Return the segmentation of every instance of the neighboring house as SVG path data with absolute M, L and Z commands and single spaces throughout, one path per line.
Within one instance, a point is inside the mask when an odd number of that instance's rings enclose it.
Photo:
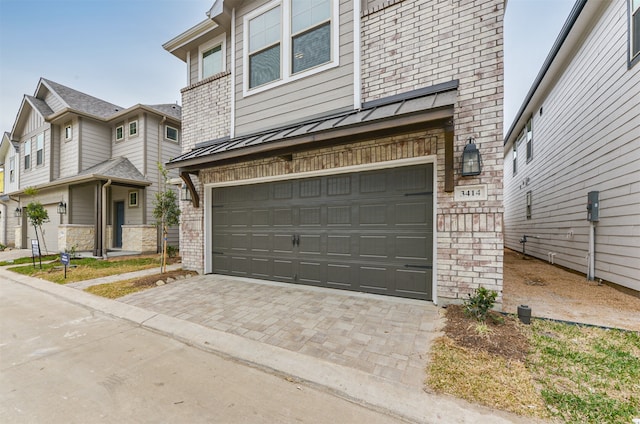
M 526 253 L 583 273 L 591 279 L 601 279 L 640 291 L 640 0 L 607 1 L 591 0 L 578 0 L 504 140 L 505 188 L 505 245 L 514 250 L 526 249 Z M 593 221 L 588 220 L 588 202 L 600 210 L 591 209 Z M 598 192 L 598 198 L 589 202 L 589 192 Z M 525 246 L 519 242 L 527 235 Z
M 503 0 L 450 2 L 313 0 L 304 3 L 288 0 L 256 1 L 215 0 L 205 20 L 162 46 L 187 64 L 187 86 L 182 91 L 183 113 L 183 154 L 167 164 L 170 169 L 177 169 L 190 191 L 192 202 L 182 202 L 181 242 L 183 266 L 203 272 L 313 285 L 445 302 L 460 301 L 479 285 L 502 292 L 502 114 L 503 92 Z M 461 176 L 461 157 L 469 139 L 474 139 L 485 161 L 481 171 Z
M 34 228 L 28 223 L 24 207 L 33 200 L 41 202 L 48 212 L 49 220 L 43 227 L 44 238 L 39 245 L 52 253 L 67 250 L 89 251 L 98 256 L 106 255 L 108 249 L 142 252 L 157 252 L 160 237 L 152 213 L 155 194 L 163 182 L 157 166 L 180 154 L 181 108 L 177 105 L 139 105 L 123 108 L 46 79 L 39 80 L 34 96 L 24 96 L 12 132 L 4 135 L 0 152 L 0 159 L 8 175 L 1 201 L 6 206 L 1 218 L 7 231 L 9 243 L 22 248 L 30 247 L 30 240 L 35 239 Z M 27 187 L 34 187 L 39 191 L 35 199 L 23 193 Z M 176 228 L 168 242 L 177 247 L 178 237 Z

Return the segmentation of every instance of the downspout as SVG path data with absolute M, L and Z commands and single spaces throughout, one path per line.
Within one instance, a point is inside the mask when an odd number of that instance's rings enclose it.
M 102 196 L 101 209 L 102 219 L 100 231 L 101 231 L 101 255 L 103 259 L 107 259 L 107 245 L 105 236 L 106 232 L 107 212 L 107 206 L 106 208 L 107 200 L 107 188 L 111 185 L 112 181 L 110 178 L 102 187 Z
M 162 155 L 162 140 L 164 136 L 164 125 L 167 119 L 165 114 L 159 124 L 160 127 L 158 133 L 158 163 L 164 165 L 164 159 Z M 157 192 L 160 192 L 160 188 L 162 187 L 162 175 L 159 169 L 157 169 Z M 157 225 L 157 246 L 160 246 L 162 242 L 162 229 Z M 147 190 L 145 187 L 145 193 Z
M 357 0 L 354 3 L 354 10 L 353 15 L 354 23 L 354 27 L 353 46 L 354 44 L 353 63 L 354 70 L 353 72 L 354 78 L 353 82 L 354 86 L 354 110 L 360 110 L 362 105 L 362 87 L 361 64 L 361 2 Z
M 230 92 L 230 101 L 231 105 L 230 110 L 230 137 L 232 140 L 235 136 L 235 92 L 236 74 L 235 70 L 236 52 L 235 44 L 236 38 L 235 33 L 236 29 L 235 24 L 235 8 L 233 8 L 231 12 L 231 37 L 230 41 L 231 45 L 231 63 L 229 67 L 231 71 Z

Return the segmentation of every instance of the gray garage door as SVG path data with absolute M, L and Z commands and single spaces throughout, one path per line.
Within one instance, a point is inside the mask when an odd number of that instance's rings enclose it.
M 433 199 L 432 164 L 241 186 L 214 188 L 212 194 L 213 272 L 223 274 L 422 299 L 432 299 L 433 231 Z

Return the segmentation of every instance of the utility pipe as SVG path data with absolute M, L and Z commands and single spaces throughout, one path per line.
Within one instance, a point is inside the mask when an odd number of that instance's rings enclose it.
M 587 278 L 590 282 L 595 279 L 595 222 L 591 221 L 589 228 L 589 240 L 588 263 L 588 267 Z
M 102 254 L 103 259 L 107 259 L 106 234 L 107 210 L 106 206 L 107 202 L 107 188 L 111 185 L 112 181 L 110 178 L 102 187 L 102 206 L 101 204 L 102 209 L 101 211 L 102 215 L 101 232 L 102 250 L 101 254 Z

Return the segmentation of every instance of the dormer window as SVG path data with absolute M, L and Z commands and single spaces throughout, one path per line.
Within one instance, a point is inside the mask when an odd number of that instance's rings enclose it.
M 138 133 L 138 121 L 137 120 L 129 122 L 129 136 L 136 136 Z

